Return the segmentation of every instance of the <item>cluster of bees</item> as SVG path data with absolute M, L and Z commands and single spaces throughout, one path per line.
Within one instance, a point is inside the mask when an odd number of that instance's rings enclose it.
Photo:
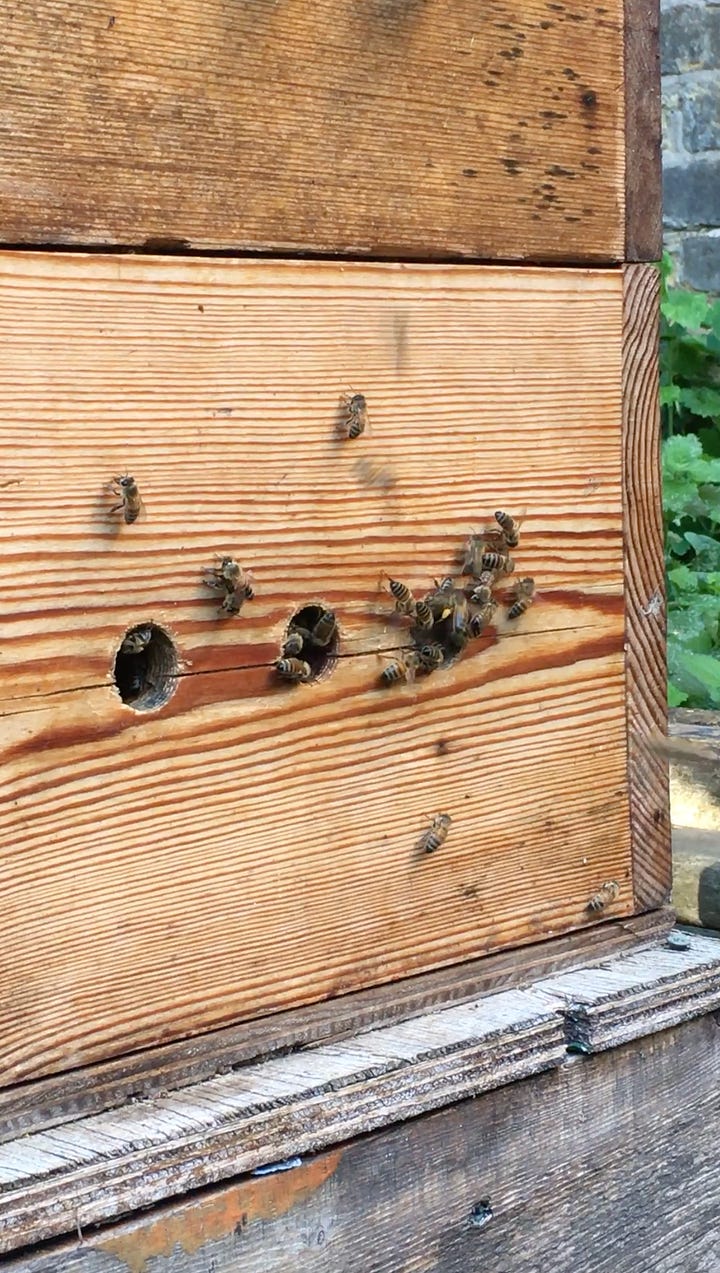
M 310 680 L 313 674 L 313 661 L 319 654 L 322 659 L 331 646 L 337 634 L 337 620 L 334 612 L 323 607 L 317 607 L 318 613 L 308 628 L 301 624 L 297 617 L 292 620 L 283 647 L 281 656 L 275 663 L 276 673 L 284 679 L 293 682 L 305 682 Z
M 388 587 L 395 600 L 396 611 L 410 620 L 413 645 L 409 650 L 386 665 L 380 677 L 386 685 L 413 681 L 418 674 L 429 675 L 462 654 L 471 639 L 481 636 L 493 619 L 498 603 L 493 594 L 495 587 L 515 571 L 515 562 L 509 551 L 518 547 L 520 522 L 502 509 L 494 513 L 496 526 L 479 534 L 471 534 L 466 545 L 461 575 L 472 580 L 471 584 L 458 587 L 453 576 L 447 576 L 422 598 L 416 598 L 404 582 L 388 577 Z M 534 599 L 535 581 L 526 576 L 515 583 L 507 617 L 512 622 L 524 614 Z

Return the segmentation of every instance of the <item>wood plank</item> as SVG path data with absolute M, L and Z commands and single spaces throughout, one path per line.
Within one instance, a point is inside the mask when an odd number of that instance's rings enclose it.
M 280 1057 L 183 1090 L 0 1146 L 0 1234 L 6 1250 L 90 1225 L 238 1173 L 306 1154 L 369 1130 L 395 1123 L 549 1068 L 556 1068 L 554 1089 L 562 1086 L 566 1045 L 602 1052 L 632 1038 L 645 1037 L 641 1054 L 646 1064 L 673 1025 L 714 1012 L 720 1002 L 720 941 L 693 935 L 688 951 L 657 949 L 618 957 L 601 968 L 575 971 L 524 990 L 507 991 L 286 1057 Z M 614 1153 L 621 1159 L 628 1151 L 627 1113 L 610 1099 L 614 1128 Z M 582 1129 L 588 1163 L 595 1160 L 597 1127 L 573 1116 L 573 1125 Z M 540 1127 L 527 1108 L 533 1094 L 526 1092 L 517 1130 L 527 1142 L 527 1126 Z M 683 1109 L 681 1087 L 665 1117 L 671 1120 Z M 717 1098 L 718 1069 L 711 1074 Z M 651 1080 L 646 1078 L 642 1091 L 651 1092 Z M 591 1101 L 597 1086 L 586 1088 Z
M 146 260 L 20 253 L 0 260 L 0 437 L 9 460 L 2 519 L 4 640 L 0 654 L 5 786 L 0 816 L 9 908 L 0 1013 L 2 1080 L 16 1082 L 588 925 L 588 901 L 606 879 L 621 885 L 608 917 L 633 912 L 627 790 L 621 510 L 622 278 L 614 272 Z M 539 600 L 515 627 L 503 619 L 451 669 L 390 692 L 380 688 L 378 652 L 404 639 L 379 580 L 384 569 L 423 589 L 455 564 L 466 533 L 499 507 L 527 508 L 517 566 L 538 579 Z M 183 661 L 175 692 L 162 710 L 140 713 L 120 701 L 108 677 L 125 629 L 148 620 L 165 626 Z M 328 675 L 305 687 L 280 685 L 271 666 L 293 611 L 315 598 L 338 612 L 341 655 Z M 256 572 L 257 596 L 235 620 L 221 622 L 200 572 L 222 551 L 232 551 Z M 103 482 L 130 469 L 147 503 L 148 519 L 126 527 L 110 517 Z M 368 394 L 372 431 L 350 447 L 336 439 L 337 400 L 348 384 Z M 423 859 L 416 852 L 428 812 L 444 809 L 455 818 L 445 851 Z M 355 465 L 381 456 L 398 477 L 388 491 L 362 484 Z
M 625 557 L 628 748 L 628 773 L 633 843 L 633 881 L 636 909 L 653 909 L 668 900 L 671 884 L 670 820 L 667 769 L 663 760 L 647 744 L 659 733 L 666 733 L 667 711 L 665 632 L 666 625 L 660 459 L 660 428 L 658 394 L 657 338 L 659 306 L 659 275 L 652 266 L 632 265 L 624 270 L 625 292 L 623 357 L 623 464 Z
M 356 4 L 349 0 L 289 0 L 280 8 L 270 1 L 177 0 L 170 13 L 162 0 L 126 0 L 121 9 L 106 0 L 79 0 L 70 13 L 64 0 L 39 0 L 15 9 L 8 19 L 0 59 L 0 90 L 13 126 L 0 139 L 2 239 L 6 244 L 132 246 L 155 250 L 176 249 L 369 254 L 377 256 L 598 262 L 622 259 L 624 246 L 623 4 L 552 6 L 541 0 L 510 7 L 502 0 L 488 0 L 480 12 L 473 0 Z
M 660 40 L 660 0 L 625 0 L 624 47 L 625 87 L 625 260 L 631 262 L 658 262 L 662 254 L 662 142 Z
M 566 1066 L 304 1160 L 292 1170 L 261 1178 L 248 1178 L 183 1199 L 104 1230 L 7 1259 L 7 1273 L 104 1273 L 115 1267 L 145 1273 L 287 1273 L 314 1268 L 341 1273 L 357 1266 L 382 1273 L 421 1268 L 428 1273 L 463 1273 L 482 1268 L 487 1273 L 534 1273 L 540 1268 L 567 1273 L 712 1273 L 716 1266 L 720 1177 L 717 1171 L 717 1116 L 720 1032 L 709 1015 L 659 1035 L 592 1058 L 577 1058 Z
M 603 924 L 516 950 L 500 952 L 483 959 L 343 996 L 331 1001 L 289 1011 L 106 1062 L 0 1090 L 0 1142 L 59 1125 L 87 1115 L 122 1106 L 129 1101 L 177 1089 L 223 1074 L 250 1060 L 260 1060 L 323 1041 L 344 1039 L 366 1028 L 403 1021 L 421 1012 L 469 1000 L 494 991 L 527 986 L 534 980 L 582 963 L 587 965 L 663 938 L 674 924 L 674 911 L 667 909 Z
M 561 1018 L 531 991 L 517 990 L 424 1016 L 300 1054 L 281 1057 L 150 1102 L 142 1102 L 0 1147 L 0 1251 L 6 1251 L 154 1202 L 174 1192 L 193 1188 L 384 1125 L 388 1118 L 405 1118 L 560 1063 L 566 1049 Z

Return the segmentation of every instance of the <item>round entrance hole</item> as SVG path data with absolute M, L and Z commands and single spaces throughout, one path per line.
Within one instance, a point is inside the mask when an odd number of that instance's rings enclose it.
M 127 630 L 116 653 L 113 671 L 115 685 L 123 702 L 137 711 L 152 711 L 162 707 L 170 698 L 176 688 L 179 663 L 176 647 L 169 635 L 156 624 L 147 623 L 133 626 Z
M 311 680 L 315 680 L 328 671 L 336 661 L 338 638 L 337 625 L 333 626 L 334 613 L 321 603 L 309 603 L 295 612 L 291 618 L 286 631 L 285 641 L 297 633 L 302 637 L 302 647 L 295 656 L 309 665 L 311 670 Z

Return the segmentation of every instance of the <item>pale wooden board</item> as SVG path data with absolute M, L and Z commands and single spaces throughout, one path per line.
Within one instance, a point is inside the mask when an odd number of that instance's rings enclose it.
M 275 1059 L 163 1096 L 0 1146 L 0 1241 L 6 1250 L 88 1226 L 243 1171 L 302 1155 L 471 1096 L 511 1082 L 521 1105 L 514 1121 L 525 1142 L 541 1145 L 549 1156 L 563 1147 L 566 1134 L 553 1118 L 545 1135 L 528 1137 L 528 1127 L 538 1127 L 528 1111 L 532 1093 L 514 1080 L 560 1066 L 553 1088 L 564 1087 L 565 1043 L 603 1052 L 642 1037 L 646 1040 L 637 1056 L 638 1075 L 677 1024 L 715 1012 L 720 1002 L 720 940 L 694 935 L 686 952 L 659 946 L 607 960 L 603 966 L 572 971 L 523 990 L 507 991 L 296 1054 Z M 614 1120 L 614 1154 L 621 1159 L 631 1151 L 634 1124 L 617 1106 L 617 1098 L 605 1099 Z M 584 1156 L 595 1163 L 603 1145 L 602 1120 L 587 1118 L 582 1121 Z M 717 1071 L 700 1069 L 689 1090 L 698 1097 L 700 1076 L 717 1093 Z M 686 1108 L 679 1089 L 663 1116 L 670 1120 Z M 646 1074 L 641 1086 L 647 1092 L 652 1083 Z
M 716 1273 L 720 1175 L 717 1170 L 717 1077 L 720 1066 L 720 1032 L 710 1015 L 643 1041 L 569 1065 L 307 1158 L 292 1169 L 263 1177 L 250 1177 L 170 1203 L 97 1232 L 87 1229 L 63 1242 L 8 1258 L 7 1273 L 256 1273 L 345 1273 L 357 1267 L 383 1273 L 422 1269 L 424 1273 L 536 1273 L 540 1269 L 574 1273 Z M 484 1199 L 490 1206 L 486 1225 L 472 1224 L 472 1214 Z
M 0 1032 L 4 1079 L 22 1079 L 568 930 L 588 922 L 587 901 L 606 878 L 620 882 L 614 916 L 633 910 L 625 750 L 621 505 L 622 276 L 603 272 L 149 260 L 9 254 L 0 261 L 0 435 L 8 484 L 2 491 L 1 670 L 5 786 L 1 828 L 8 903 Z M 422 588 L 452 566 L 467 530 L 499 506 L 528 509 L 517 563 L 537 578 L 540 599 L 512 634 L 502 628 L 449 671 L 395 692 L 379 689 L 377 651 L 403 639 L 378 580 L 384 568 Z M 124 627 L 150 618 L 169 626 L 185 665 L 176 693 L 162 712 L 142 715 L 122 705 L 107 678 Z M 269 665 L 295 606 L 322 597 L 339 611 L 342 655 L 331 675 L 308 687 L 279 686 Z M 255 569 L 258 595 L 237 619 L 221 623 L 199 573 L 224 548 Z M 126 528 L 110 518 L 103 483 L 126 468 L 135 473 L 147 504 L 147 520 Z M 373 431 L 351 447 L 333 436 L 339 394 L 348 384 L 367 393 Z M 426 813 L 441 809 L 455 818 L 446 849 L 425 861 L 416 853 Z M 357 483 L 355 459 L 386 456 L 398 475 L 389 494 Z
M 634 169 L 659 168 L 631 82 L 648 92 L 647 60 L 624 55 L 622 0 L 568 6 L 533 0 L 511 7 L 502 0 L 454 0 L 287 1 L 177 0 L 170 10 L 164 0 L 80 0 L 69 10 L 65 0 L 36 0 L 9 13 L 0 54 L 0 90 L 11 125 L 0 138 L 0 222 L 4 243 L 97 245 L 130 244 L 151 248 L 337 252 L 391 256 L 607 261 L 622 259 L 625 240 L 625 79 L 630 102 L 627 144 L 630 188 Z M 656 50 L 657 38 L 642 18 L 631 27 Z

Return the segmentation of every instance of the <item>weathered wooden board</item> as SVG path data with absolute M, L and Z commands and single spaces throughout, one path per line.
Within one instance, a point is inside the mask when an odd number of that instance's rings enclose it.
M 634 910 L 627 784 L 623 591 L 621 398 L 624 289 L 621 273 L 283 263 L 218 263 L 10 254 L 0 262 L 0 434 L 5 470 L 0 533 L 4 554 L 0 664 L 5 780 L 1 827 L 7 903 L 0 1031 L 4 1078 L 19 1080 L 568 930 L 588 922 L 587 900 L 607 878 L 619 881 L 613 915 Z M 394 691 L 378 687 L 379 651 L 403 640 L 378 579 L 385 569 L 421 588 L 451 568 L 468 529 L 500 507 L 527 508 L 517 565 L 538 581 L 539 600 L 512 632 L 502 623 L 448 671 Z M 184 671 L 167 706 L 143 715 L 121 703 L 110 679 L 114 655 L 126 627 L 151 620 L 167 627 L 177 644 Z M 338 610 L 342 655 L 328 676 L 301 688 L 279 685 L 270 665 L 292 612 L 316 598 Z M 256 572 L 257 598 L 225 622 L 199 576 L 217 552 L 230 550 Z M 135 474 L 147 504 L 147 521 L 119 527 L 103 484 L 126 469 Z M 372 430 L 354 444 L 337 442 L 337 397 L 348 384 L 368 394 Z M 447 846 L 429 859 L 416 854 L 426 815 L 441 808 L 455 818 Z M 397 480 L 386 490 L 358 478 L 357 460 L 387 464 Z M 645 453 L 638 439 L 635 479 L 642 490 Z
M 518 1146 L 531 1140 L 546 1168 L 528 1173 L 545 1194 L 561 1165 L 552 1156 L 564 1152 L 568 1135 L 578 1155 L 577 1134 L 583 1133 L 581 1159 L 598 1171 L 597 1155 L 607 1152 L 607 1123 L 587 1114 L 606 1105 L 612 1126 L 612 1157 L 620 1162 L 648 1139 L 631 1115 L 634 1099 L 648 1100 L 654 1084 L 650 1073 L 640 1078 L 656 1051 L 665 1056 L 660 1032 L 716 1011 L 720 1003 L 720 941 L 693 935 L 686 950 L 657 947 L 606 961 L 601 967 L 576 970 L 522 990 L 509 991 L 243 1069 L 214 1080 L 0 1146 L 0 1241 L 6 1250 L 81 1228 L 250 1169 L 259 1169 L 437 1109 L 465 1098 L 511 1082 L 518 1097 L 513 1106 Z M 566 1081 L 565 1048 L 605 1052 L 639 1038 L 645 1040 L 622 1087 L 628 1106 L 613 1098 L 592 1070 L 586 1086 L 585 1118 L 574 1101 L 568 1101 L 567 1116 L 536 1120 L 533 1092 L 516 1081 L 549 1068 L 558 1070 L 551 1089 L 558 1099 Z M 718 1098 L 718 1071 L 676 1044 L 677 1054 L 693 1057 L 686 1070 L 690 1093 L 680 1083 L 667 1110 L 665 1088 L 655 1116 L 671 1125 L 676 1117 L 687 1121 L 687 1099 Z M 508 1145 L 498 1162 L 516 1169 L 515 1155 Z M 430 1153 L 427 1164 L 446 1172 L 445 1157 Z M 468 1138 L 486 1155 L 485 1137 L 468 1131 Z M 195 1214 L 198 1245 L 203 1241 L 202 1212 Z M 636 1081 L 642 1086 L 643 1098 L 631 1096 Z M 424 1174 L 415 1168 L 413 1188 Z M 494 1196 L 494 1190 L 480 1189 L 479 1196 Z M 423 1211 L 413 1204 L 414 1223 Z M 690 1077 L 698 1067 L 697 1089 Z
M 0 88 L 9 125 L 0 136 L 0 233 L 5 244 L 137 245 L 148 248 L 324 252 L 389 256 L 598 262 L 659 255 L 657 19 L 649 0 L 608 0 L 605 5 L 467 0 L 290 1 L 178 0 L 169 11 L 164 0 L 82 0 L 69 10 L 64 0 L 38 0 L 7 13 L 0 56 Z
M 250 1178 L 185 1199 L 111 1228 L 6 1261 L 10 1273 L 208 1273 L 291 1273 L 311 1269 L 334 1273 L 360 1267 L 382 1273 L 421 1269 L 430 1273 L 532 1273 L 543 1267 L 562 1273 L 713 1273 L 717 1267 L 717 1216 L 720 1205 L 720 1175 L 717 1170 L 717 1115 L 720 1033 L 711 1015 L 635 1044 L 563 1067 L 328 1151 L 280 1174 Z
M 344 1039 L 369 1028 L 401 1022 L 420 1013 L 460 1003 L 494 991 L 527 986 L 535 980 L 576 966 L 597 964 L 622 952 L 661 940 L 675 923 L 674 912 L 668 907 L 642 915 L 608 922 L 514 950 L 500 952 L 480 959 L 336 998 L 139 1052 L 0 1090 L 0 1142 L 70 1122 L 81 1117 L 122 1106 L 129 1101 L 175 1090 L 228 1072 L 249 1061 L 297 1050 L 322 1041 Z

